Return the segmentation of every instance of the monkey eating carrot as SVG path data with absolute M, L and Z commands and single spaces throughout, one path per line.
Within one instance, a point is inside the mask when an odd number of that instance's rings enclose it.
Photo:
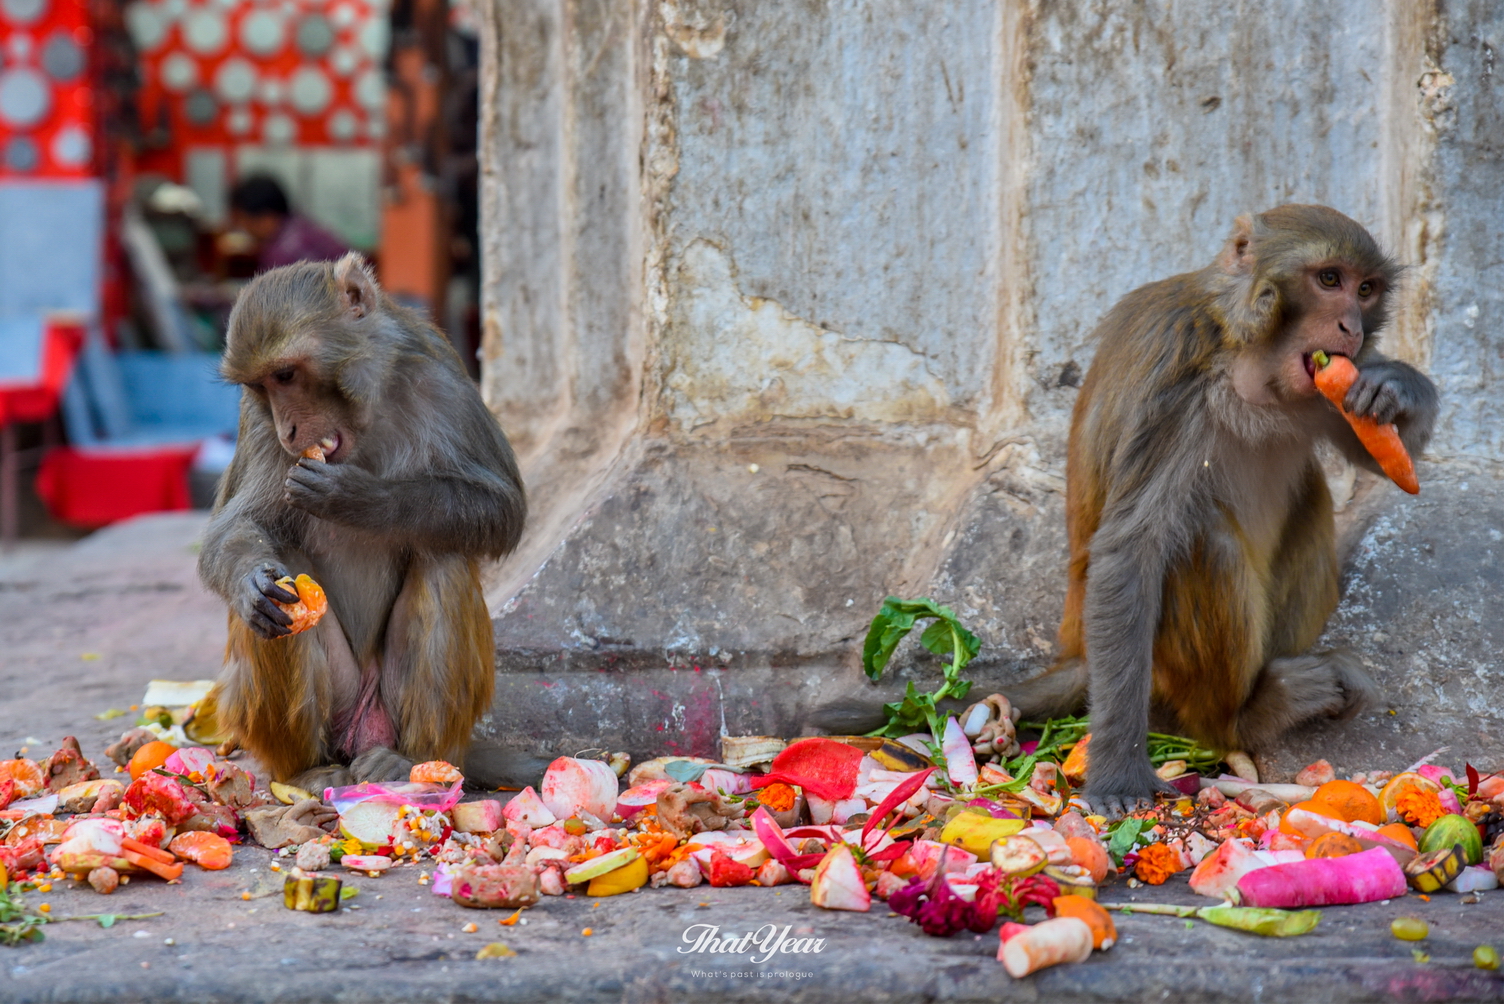
M 1221 751 L 1258 750 L 1303 721 L 1357 714 L 1376 689 L 1351 652 L 1312 649 L 1340 597 L 1333 503 L 1314 449 L 1325 438 L 1360 467 L 1381 470 L 1347 419 L 1331 408 L 1317 387 L 1318 357 L 1350 356 L 1357 375 L 1341 400 L 1346 413 L 1393 426 L 1409 454 L 1424 450 L 1437 414 L 1437 391 L 1427 376 L 1376 351 L 1399 269 L 1359 224 L 1327 206 L 1288 205 L 1238 219 L 1219 256 L 1203 269 L 1147 284 L 1121 299 L 1097 325 L 1098 351 L 1074 404 L 1067 458 L 1068 585 L 1056 663 L 1048 672 L 1003 690 L 1027 720 L 1040 720 L 1089 708 L 1092 725 L 1091 759 L 1084 795 L 1098 811 L 1114 816 L 1142 807 L 1170 787 L 1154 774 L 1145 743 L 1152 709 L 1168 728 Z M 884 722 L 877 700 L 859 714 L 840 702 L 811 712 L 809 723 L 836 731 L 863 732 Z
M 231 314 L 221 372 L 243 388 L 238 444 L 204 535 L 199 575 L 228 605 L 229 644 L 216 693 L 219 723 L 278 779 L 312 791 L 353 781 L 406 780 L 413 762 L 463 760 L 466 778 L 486 786 L 537 781 L 547 761 L 471 742 L 471 730 L 490 705 L 495 676 L 492 627 L 479 579 L 479 560 L 508 553 L 517 545 L 527 512 L 521 477 L 510 445 L 445 336 L 380 291 L 364 259 L 353 253 L 337 263 L 301 263 L 270 270 L 248 283 Z M 301 615 L 305 579 L 328 589 L 327 610 L 316 624 Z M 289 582 L 289 565 L 309 573 Z

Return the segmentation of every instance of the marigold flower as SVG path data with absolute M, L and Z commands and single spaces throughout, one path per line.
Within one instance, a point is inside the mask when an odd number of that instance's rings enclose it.
M 792 786 L 779 782 L 774 782 L 761 789 L 757 797 L 758 802 L 773 812 L 784 812 L 793 808 L 796 800 L 796 794 Z
M 1182 870 L 1180 855 L 1165 844 L 1153 844 L 1140 850 L 1138 860 L 1134 867 L 1134 876 L 1147 884 L 1156 885 L 1163 884 L 1170 876 Z
M 1399 815 L 1414 825 L 1426 827 L 1436 820 L 1447 814 L 1437 793 L 1410 788 L 1401 792 L 1396 800 L 1396 810 Z

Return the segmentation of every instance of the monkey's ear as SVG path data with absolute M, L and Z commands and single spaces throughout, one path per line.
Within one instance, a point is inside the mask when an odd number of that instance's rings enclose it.
M 379 288 L 367 262 L 359 253 L 351 251 L 336 263 L 334 273 L 342 305 L 351 316 L 358 318 L 369 316 L 379 309 Z
M 1218 265 L 1225 272 L 1231 275 L 1247 274 L 1252 269 L 1253 261 L 1252 243 L 1253 237 L 1253 221 L 1251 216 L 1245 215 L 1238 217 L 1234 222 L 1233 231 L 1218 259 Z

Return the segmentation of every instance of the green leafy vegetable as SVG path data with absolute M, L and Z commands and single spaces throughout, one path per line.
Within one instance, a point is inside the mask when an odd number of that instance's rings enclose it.
M 0 944 L 14 946 L 24 942 L 38 942 L 44 940 L 42 926 L 47 922 L 46 918 L 28 910 L 22 898 L 19 883 L 12 883 L 8 887 L 0 888 Z
M 972 682 L 960 679 L 960 672 L 979 652 L 980 640 L 960 623 L 953 610 L 928 598 L 905 601 L 889 595 L 873 619 L 863 647 L 863 668 L 871 680 L 878 681 L 898 645 L 922 619 L 932 620 L 918 639 L 924 647 L 937 655 L 951 657 L 941 685 L 935 692 L 921 694 L 913 682 L 908 682 L 903 700 L 883 705 L 889 722 L 871 735 L 897 737 L 927 729 L 938 744 L 943 732 L 943 722 L 937 704 L 948 698 L 962 699 L 969 692 Z
M 1118 867 L 1122 866 L 1124 856 L 1132 850 L 1143 830 L 1151 828 L 1156 824 L 1156 820 L 1133 817 L 1126 817 L 1111 827 L 1108 850 Z

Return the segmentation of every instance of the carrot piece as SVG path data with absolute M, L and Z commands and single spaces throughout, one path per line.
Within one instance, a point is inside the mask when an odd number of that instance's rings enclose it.
M 1410 494 L 1418 494 L 1420 489 L 1411 459 L 1393 423 L 1381 425 L 1370 417 L 1352 415 L 1343 408 L 1343 400 L 1359 374 L 1355 366 L 1346 356 L 1330 356 L 1318 350 L 1311 355 L 1318 368 L 1314 379 L 1318 390 L 1334 405 L 1349 423 L 1362 444 L 1383 470 L 1397 485 Z
M 121 856 L 133 865 L 142 869 L 153 873 L 169 881 L 179 879 L 183 871 L 183 865 L 179 863 L 169 865 L 149 856 L 127 849 L 122 849 Z
M 176 862 L 175 856 L 168 851 L 142 842 L 130 837 L 121 837 L 121 847 L 141 855 L 152 858 L 164 864 L 170 865 Z

